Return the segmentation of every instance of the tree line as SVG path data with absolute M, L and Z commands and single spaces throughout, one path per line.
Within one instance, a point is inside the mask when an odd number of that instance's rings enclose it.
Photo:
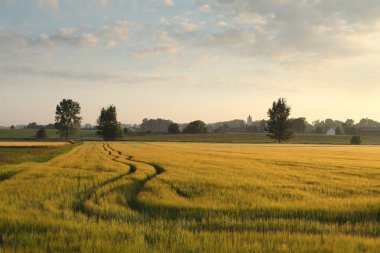
M 302 133 L 309 132 L 312 127 L 314 133 L 322 133 L 333 127 L 337 134 L 356 135 L 357 131 L 355 126 L 380 126 L 380 123 L 369 119 L 362 119 L 359 123 L 355 125 L 353 120 L 349 119 L 344 122 L 327 119 L 324 121 L 315 121 L 312 125 L 307 122 L 305 118 L 298 118 L 294 119 L 290 118 L 290 113 L 291 109 L 283 97 L 273 102 L 272 107 L 268 109 L 268 120 L 264 120 L 256 121 L 254 125 L 249 126 L 242 120 L 235 120 L 227 122 L 223 122 L 206 125 L 204 121 L 198 120 L 185 124 L 178 124 L 170 120 L 160 119 L 145 119 L 144 118 L 138 130 L 145 133 L 158 132 L 174 134 L 186 133 L 227 132 L 233 129 L 244 129 L 249 132 L 266 132 L 269 137 L 279 142 L 290 139 L 296 133 Z M 37 138 L 46 138 L 46 133 L 45 128 L 51 128 L 53 125 L 58 131 L 59 135 L 67 140 L 81 125 L 82 117 L 80 116 L 81 108 L 79 103 L 70 99 L 63 99 L 56 107 L 55 120 L 55 124 L 49 124 L 47 127 L 41 126 L 34 122 L 30 123 L 26 128 L 34 129 L 38 128 L 40 129 L 37 133 Z M 122 128 L 122 124 L 117 119 L 117 112 L 114 104 L 101 109 L 100 114 L 97 120 L 96 133 L 105 140 L 114 140 L 121 139 L 123 135 L 129 133 L 130 129 L 126 128 Z
M 60 135 L 67 140 L 69 136 L 73 134 L 80 126 L 82 118 L 80 115 L 81 108 L 79 103 L 70 99 L 64 99 L 56 106 L 55 127 Z M 116 107 L 113 105 L 101 108 L 100 114 L 97 120 L 97 135 L 101 136 L 105 140 L 110 141 L 120 139 L 123 137 L 124 133 L 128 133 L 128 129 L 122 129 L 121 124 L 117 119 L 117 114 Z M 144 119 L 141 128 L 148 130 L 153 127 L 158 128 L 163 131 L 166 130 L 170 133 L 176 134 L 181 132 L 178 124 L 168 120 L 152 120 Z M 192 121 L 183 129 L 182 133 L 203 133 L 207 132 L 206 124 L 200 120 Z M 41 137 L 44 134 L 38 133 Z

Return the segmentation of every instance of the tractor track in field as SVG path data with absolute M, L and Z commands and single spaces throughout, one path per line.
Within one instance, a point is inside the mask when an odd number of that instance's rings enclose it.
M 13 171 L 9 171 L 1 173 L 0 174 L 0 183 L 10 179 L 14 176 L 24 171 L 22 168 L 21 170 Z
M 95 186 L 81 193 L 78 193 L 78 198 L 74 201 L 73 205 L 72 209 L 73 207 L 74 212 L 80 212 L 84 214 L 89 217 L 91 217 L 96 216 L 99 220 L 99 214 L 94 213 L 91 209 L 86 206 L 86 201 L 90 200 L 92 196 L 96 193 L 97 190 L 110 184 L 114 183 L 119 180 L 120 180 L 125 177 L 134 173 L 137 169 L 135 165 L 117 160 L 120 156 L 114 156 L 107 148 L 106 144 L 102 144 L 104 149 L 108 154 L 108 156 L 111 156 L 111 159 L 116 162 L 121 163 L 130 167 L 129 171 L 124 173 L 119 174 L 114 177 L 110 178 Z M 1 176 L 0 178 L 0 183 L 1 181 Z M 102 196 L 104 195 L 106 194 L 102 194 Z
M 157 176 L 165 172 L 165 169 L 159 165 L 153 163 L 149 163 L 144 161 L 134 159 L 134 157 L 130 155 L 123 154 L 121 151 L 117 150 L 112 147 L 107 143 L 103 144 L 103 148 L 108 152 L 108 154 L 114 157 L 114 159 L 119 159 L 117 158 L 123 157 L 127 160 L 133 162 L 148 165 L 154 168 L 155 172 L 156 173 L 149 174 L 143 179 L 138 179 L 134 180 L 134 186 L 131 193 L 132 193 L 128 198 L 128 199 L 127 203 L 130 208 L 136 211 L 141 211 L 141 205 L 139 201 L 138 200 L 138 196 L 146 184 Z M 117 156 L 112 155 L 112 151 L 118 154 Z
M 133 210 L 137 211 L 141 211 L 141 205 L 138 199 L 138 195 L 142 190 L 146 183 L 165 171 L 161 166 L 155 164 L 133 159 L 133 156 L 122 154 L 122 152 L 115 149 L 111 147 L 108 143 L 104 143 L 103 148 L 106 154 L 112 161 L 120 163 L 129 166 L 130 170 L 126 173 L 122 173 L 114 177 L 110 178 L 95 186 L 83 192 L 78 194 L 78 198 L 73 202 L 73 206 L 72 208 L 74 212 L 79 212 L 89 217 L 95 217 L 98 221 L 100 217 L 101 218 L 105 218 L 99 213 L 93 210 L 86 205 L 86 201 L 90 200 L 91 198 L 99 189 L 117 181 L 136 172 L 137 166 L 131 163 L 131 162 L 145 164 L 150 166 L 154 168 L 155 172 L 150 174 L 146 173 L 146 178 L 140 179 L 132 178 L 133 184 L 127 197 L 127 205 Z M 126 161 L 130 161 L 130 162 L 126 162 L 118 160 L 122 157 L 126 159 Z M 110 192 L 108 192 L 100 195 L 103 196 Z M 118 155 L 112 154 L 114 153 Z

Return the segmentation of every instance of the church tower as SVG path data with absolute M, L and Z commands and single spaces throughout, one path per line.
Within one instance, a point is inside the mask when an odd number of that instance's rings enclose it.
M 247 124 L 248 126 L 252 126 L 253 121 L 251 115 L 249 115 L 247 119 Z

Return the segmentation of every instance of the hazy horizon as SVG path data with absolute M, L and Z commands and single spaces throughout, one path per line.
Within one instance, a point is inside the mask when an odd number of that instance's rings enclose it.
M 380 111 L 377 107 L 380 89 L 380 4 L 374 0 L 362 2 L 351 0 L 321 1 L 261 0 L 256 1 L 236 0 L 210 0 L 206 1 L 152 0 L 109 1 L 105 0 L 75 1 L 61 0 L 0 0 L 0 122 L 0 126 L 20 125 L 35 122 L 42 124 L 54 123 L 55 106 L 64 98 L 70 98 L 81 103 L 83 123 L 95 124 L 101 108 L 112 104 L 116 106 L 119 121 L 130 124 L 140 124 L 143 118 L 162 118 L 184 123 L 199 119 L 209 123 L 237 119 L 245 120 L 250 113 L 255 120 L 267 118 L 266 113 L 272 102 L 281 97 L 285 97 L 292 108 L 291 118 L 304 117 L 310 122 L 328 118 L 339 120 L 368 118 L 380 121 Z

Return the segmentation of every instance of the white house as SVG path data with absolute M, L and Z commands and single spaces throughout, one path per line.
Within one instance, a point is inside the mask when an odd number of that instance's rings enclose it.
M 336 132 L 334 128 L 330 128 L 330 130 L 329 128 L 326 134 L 327 135 L 333 136 L 336 135 Z

